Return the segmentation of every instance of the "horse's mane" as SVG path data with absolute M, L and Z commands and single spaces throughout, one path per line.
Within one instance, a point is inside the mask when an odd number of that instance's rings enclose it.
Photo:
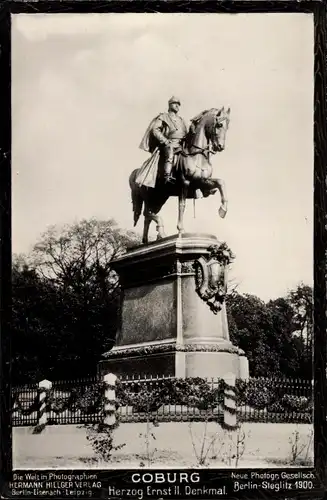
M 190 143 L 197 131 L 197 127 L 201 120 L 207 115 L 218 114 L 219 110 L 215 108 L 210 108 L 212 109 L 202 111 L 202 112 L 197 115 L 192 119 L 191 120 L 191 124 L 188 132 L 186 136 L 186 143 L 190 145 Z

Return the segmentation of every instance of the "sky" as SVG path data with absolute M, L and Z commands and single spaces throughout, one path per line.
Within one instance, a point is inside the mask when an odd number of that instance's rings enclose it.
M 185 231 L 213 234 L 228 244 L 236 256 L 231 275 L 240 292 L 254 294 L 265 300 L 282 296 L 301 282 L 313 284 L 313 18 L 308 14 L 126 14 L 17 14 L 12 17 L 12 204 L 13 253 L 27 253 L 49 225 L 70 223 L 85 218 L 115 219 L 122 228 L 132 229 L 132 213 L 128 176 L 149 157 L 138 147 L 150 120 L 159 113 L 167 110 L 167 101 L 173 94 L 182 99 L 180 113 L 187 122 L 201 111 L 212 107 L 231 106 L 230 124 L 226 139 L 226 149 L 212 158 L 214 176 L 225 180 L 229 203 L 227 217 L 223 220 L 218 216 L 219 194 L 196 202 L 195 219 L 191 200 L 186 204 Z M 167 235 L 177 234 L 177 198 L 171 198 L 161 211 Z M 155 224 L 149 234 L 155 239 Z M 143 218 L 136 230 L 142 232 Z

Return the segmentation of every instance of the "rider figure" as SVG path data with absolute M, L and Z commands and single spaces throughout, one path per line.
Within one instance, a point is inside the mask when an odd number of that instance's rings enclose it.
M 175 181 L 171 174 L 173 166 L 174 155 L 181 150 L 183 140 L 187 133 L 187 128 L 185 122 L 178 114 L 180 106 L 180 100 L 173 96 L 168 103 L 168 112 L 162 113 L 152 121 L 141 143 L 140 147 L 145 150 L 153 152 L 153 147 L 149 146 L 153 137 L 159 144 L 164 156 L 164 178 L 166 183 Z

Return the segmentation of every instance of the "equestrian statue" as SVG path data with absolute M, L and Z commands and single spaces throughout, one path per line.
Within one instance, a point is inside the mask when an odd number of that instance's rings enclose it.
M 183 218 L 187 199 L 196 199 L 215 194 L 218 190 L 221 196 L 220 217 L 224 218 L 227 212 L 227 198 L 223 179 L 212 178 L 211 156 L 224 150 L 226 133 L 228 129 L 230 118 L 230 107 L 226 111 L 223 107 L 219 109 L 213 108 L 203 111 L 191 120 L 191 124 L 188 130 L 184 120 L 179 116 L 180 100 L 173 96 L 168 103 L 168 111 L 160 114 L 152 120 L 140 144 L 140 148 L 151 153 L 150 158 L 139 169 L 135 169 L 131 174 L 129 180 L 131 190 L 135 227 L 143 210 L 144 219 L 143 244 L 148 243 L 148 237 L 149 227 L 152 221 L 156 222 L 157 239 L 161 239 L 165 236 L 163 223 L 159 212 L 171 195 L 179 198 L 178 222 L 177 227 L 180 236 L 184 231 Z

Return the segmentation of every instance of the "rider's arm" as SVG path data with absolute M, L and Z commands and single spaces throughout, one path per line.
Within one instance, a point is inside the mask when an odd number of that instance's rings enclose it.
M 163 119 L 157 118 L 153 126 L 152 131 L 152 132 L 154 136 L 158 141 L 161 145 L 168 145 L 170 141 L 165 137 L 162 131 L 163 127 L 164 129 L 164 124 L 162 120 Z

